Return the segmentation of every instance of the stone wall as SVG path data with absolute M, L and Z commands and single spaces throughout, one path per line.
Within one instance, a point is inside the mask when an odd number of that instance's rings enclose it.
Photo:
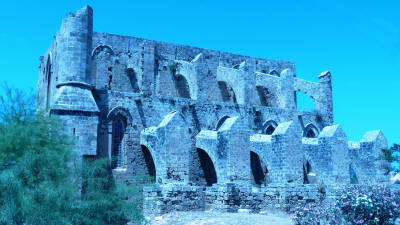
M 153 199 L 156 204 L 147 208 L 151 212 L 161 213 L 170 210 L 200 210 L 208 207 L 226 211 L 235 211 L 242 208 L 257 212 L 270 208 L 285 208 L 293 201 L 315 200 L 316 191 L 315 184 L 349 184 L 352 173 L 358 183 L 385 182 L 388 178 L 377 159 L 381 149 L 387 147 L 387 142 L 381 131 L 367 132 L 359 143 L 348 142 L 345 133 L 338 125 L 334 125 L 331 74 L 327 72 L 320 73 L 318 82 L 309 82 L 296 77 L 295 63 L 287 61 L 262 59 L 218 51 L 118 35 L 93 32 L 93 10 L 88 6 L 74 13 L 68 14 L 54 40 L 40 62 L 38 85 L 38 109 L 60 118 L 65 131 L 75 137 L 76 143 L 74 150 L 83 156 L 108 157 L 112 162 L 116 157 L 120 162 L 117 167 L 113 167 L 113 174 L 120 179 L 131 181 L 135 175 L 151 175 L 159 187 L 144 191 L 148 199 Z M 303 92 L 314 100 L 315 110 L 307 112 L 297 110 L 296 92 Z M 120 120 L 118 133 L 114 122 Z M 253 188 L 265 185 L 260 189 Z
M 161 215 L 172 211 L 205 210 L 228 212 L 238 212 L 238 210 L 248 210 L 249 212 L 256 213 L 278 210 L 289 211 L 299 204 L 304 204 L 312 202 L 329 202 L 336 197 L 339 187 L 335 186 L 322 186 L 309 184 L 307 185 L 276 185 L 272 184 L 261 187 L 247 186 L 239 186 L 233 183 L 228 183 L 223 185 L 213 185 L 212 187 L 171 185 L 165 185 L 148 187 L 144 188 L 144 214 L 148 216 L 153 215 Z

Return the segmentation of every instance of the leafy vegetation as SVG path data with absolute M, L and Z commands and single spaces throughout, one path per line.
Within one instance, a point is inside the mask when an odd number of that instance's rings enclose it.
M 77 224 L 81 225 L 92 224 L 125 224 L 129 221 L 141 221 L 142 217 L 139 210 L 136 196 L 140 187 L 132 187 L 114 180 L 108 166 L 108 161 L 94 158 L 83 160 L 71 151 L 73 143 L 72 138 L 65 135 L 56 119 L 35 111 L 34 98 L 31 94 L 3 85 L 3 92 L 0 97 L 0 225 L 7 225 L 33 224 L 37 225 L 46 224 Z
M 375 225 L 385 225 L 394 224 L 394 220 L 400 215 L 400 195 L 383 186 L 372 186 L 366 185 L 364 186 L 352 186 L 344 188 L 340 191 L 339 197 L 334 203 L 327 205 L 315 203 L 296 207 L 291 217 L 291 218 L 296 224 L 307 225 L 312 225 L 327 224 L 331 225 L 352 224 Z

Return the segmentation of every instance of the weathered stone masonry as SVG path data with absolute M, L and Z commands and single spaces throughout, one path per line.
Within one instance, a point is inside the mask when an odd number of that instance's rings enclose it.
M 360 183 L 371 182 L 386 182 L 387 178 L 378 169 L 379 161 L 375 160 L 381 149 L 387 147 L 387 142 L 381 131 L 366 132 L 361 142 L 348 142 L 346 135 L 339 125 L 334 125 L 331 76 L 330 72 L 320 73 L 318 83 L 306 81 L 296 77 L 295 65 L 291 62 L 261 59 L 212 50 L 117 35 L 93 32 L 93 12 L 89 6 L 67 15 L 48 50 L 41 60 L 38 83 L 38 108 L 59 117 L 68 133 L 76 137 L 75 151 L 84 157 L 109 157 L 115 175 L 128 180 L 138 173 L 154 176 L 157 186 L 145 188 L 145 198 L 154 203 L 143 207 L 149 213 L 162 213 L 172 210 L 189 210 L 213 208 L 223 210 L 234 211 L 241 207 L 258 212 L 268 208 L 282 208 L 293 199 L 315 199 L 318 183 L 330 186 L 349 184 L 351 179 Z M 309 112 L 297 110 L 296 92 L 303 92 L 314 100 L 316 110 Z

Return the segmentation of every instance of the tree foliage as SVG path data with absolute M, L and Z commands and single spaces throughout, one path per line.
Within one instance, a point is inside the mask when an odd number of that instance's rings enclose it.
M 93 159 L 82 162 L 80 158 L 72 152 L 73 139 L 62 133 L 62 129 L 56 119 L 35 111 L 34 98 L 31 94 L 3 85 L 0 101 L 0 225 L 23 224 L 77 224 L 81 225 L 92 224 L 126 224 L 129 220 L 142 220 L 136 201 L 132 200 L 140 187 L 134 188 L 115 181 L 110 173 L 107 160 L 99 159 Z

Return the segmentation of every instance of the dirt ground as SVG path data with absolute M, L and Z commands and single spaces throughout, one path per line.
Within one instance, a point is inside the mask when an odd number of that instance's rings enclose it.
M 165 225 L 169 224 L 178 225 L 212 225 L 216 224 L 233 225 L 293 225 L 293 222 L 289 219 L 289 215 L 279 212 L 264 214 L 253 214 L 246 212 L 232 213 L 210 212 L 212 211 L 198 212 L 194 212 L 174 212 L 153 218 L 150 220 L 150 224 L 157 225 Z

